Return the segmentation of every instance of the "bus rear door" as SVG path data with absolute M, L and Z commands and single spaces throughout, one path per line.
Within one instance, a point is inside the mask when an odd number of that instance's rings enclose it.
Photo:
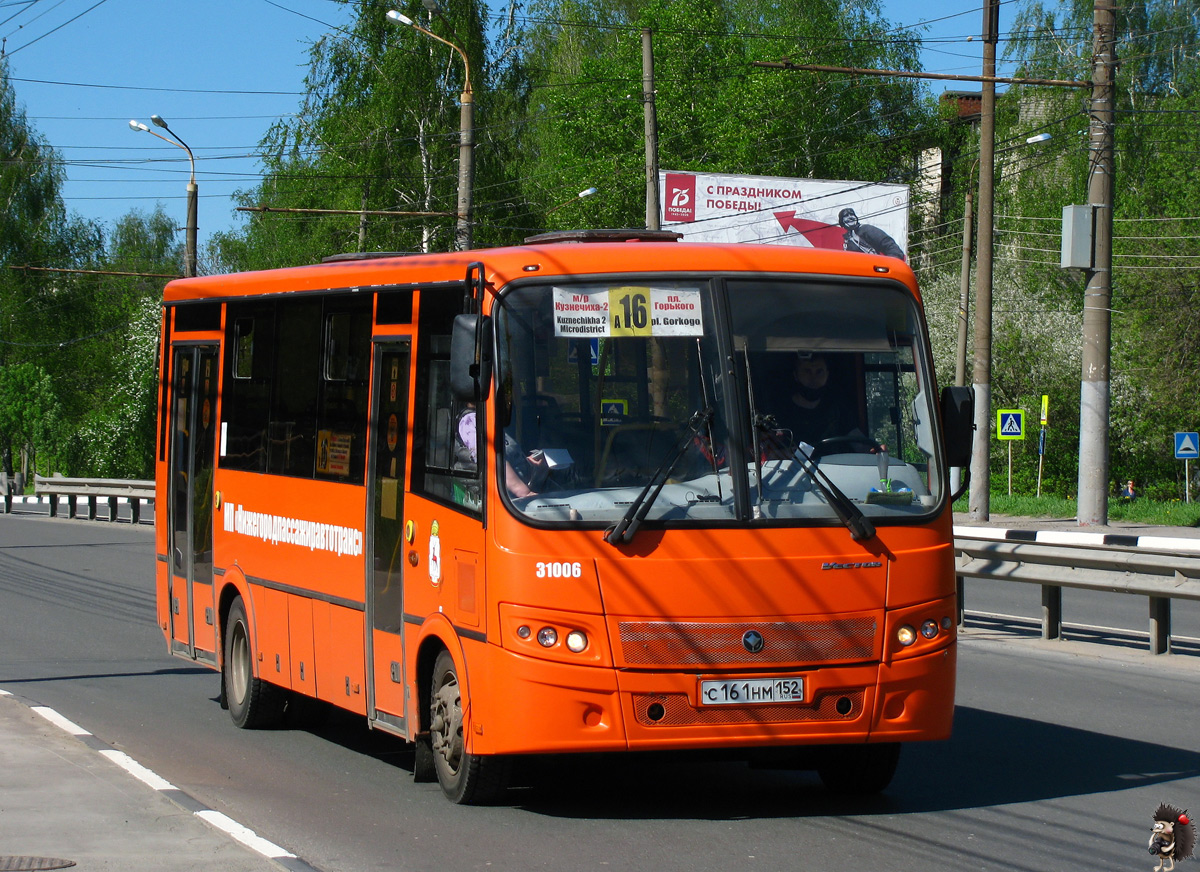
M 405 484 L 409 371 L 410 352 L 408 341 L 387 341 L 375 345 L 373 429 L 370 446 L 368 477 L 371 489 L 368 499 L 369 515 L 368 526 L 370 546 L 367 556 L 368 708 L 374 718 L 404 733 L 404 678 L 403 633 L 404 629 L 403 560 L 405 556 L 403 499 Z

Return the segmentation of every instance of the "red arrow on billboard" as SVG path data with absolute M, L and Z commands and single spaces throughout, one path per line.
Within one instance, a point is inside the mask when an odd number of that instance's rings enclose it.
M 810 245 L 817 248 L 843 250 L 844 231 L 840 226 L 818 221 L 796 217 L 795 211 L 781 211 L 773 213 L 778 222 L 786 235 L 789 230 L 794 230 L 803 235 Z

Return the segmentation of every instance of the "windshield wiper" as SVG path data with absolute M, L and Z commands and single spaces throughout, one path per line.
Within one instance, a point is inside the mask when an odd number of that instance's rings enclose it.
M 710 423 L 715 413 L 711 405 L 691 415 L 688 425 L 688 429 L 665 457 L 640 493 L 633 501 L 624 515 L 615 525 L 606 531 L 603 539 L 613 545 L 626 544 L 631 542 L 638 528 L 657 498 L 666 482 L 668 475 L 690 444 Z
M 819 464 L 798 446 L 793 450 L 777 435 L 774 416 L 754 416 L 754 431 L 761 433 L 774 445 L 790 453 L 800 464 L 843 524 L 849 529 L 854 540 L 860 541 L 872 538 L 876 533 L 875 527 L 852 500 L 819 468 Z

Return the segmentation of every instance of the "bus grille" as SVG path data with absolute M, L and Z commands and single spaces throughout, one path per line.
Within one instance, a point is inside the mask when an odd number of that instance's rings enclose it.
M 623 621 L 619 623 L 619 637 L 625 666 L 770 666 L 795 663 L 801 664 L 866 661 L 876 659 L 876 619 L 869 616 L 842 619 L 756 623 L 752 622 L 720 623 L 644 621 Z M 747 632 L 753 630 L 763 635 L 763 647 L 758 653 L 749 653 L 743 641 Z
M 640 724 L 647 727 L 664 726 L 670 727 L 751 724 L 774 724 L 794 722 L 847 721 L 859 717 L 863 711 L 864 691 L 860 690 L 824 692 L 811 703 L 776 705 L 742 706 L 721 705 L 696 708 L 691 704 L 686 694 L 633 694 L 634 715 Z M 838 701 L 844 699 L 850 699 L 851 708 L 844 714 L 837 712 Z M 650 709 L 656 705 L 653 714 L 662 716 L 652 719 Z

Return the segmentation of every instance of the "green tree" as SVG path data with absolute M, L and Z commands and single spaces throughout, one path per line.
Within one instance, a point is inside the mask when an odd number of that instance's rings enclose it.
M 73 301 L 69 331 L 74 331 L 58 350 L 61 378 L 60 394 L 75 424 L 62 446 L 62 460 L 71 474 L 115 478 L 148 478 L 152 476 L 155 424 L 157 375 L 155 354 L 159 337 L 163 276 L 181 272 L 184 251 L 175 222 L 158 206 L 152 213 L 132 211 L 115 222 L 95 265 L 99 273 L 78 277 L 72 286 Z M 142 275 L 108 275 L 104 272 Z
M 1195 317 L 1200 299 L 1200 264 L 1192 256 L 1199 219 L 1191 196 L 1200 181 L 1194 154 L 1199 67 L 1189 55 L 1200 33 L 1194 7 L 1165 0 L 1141 0 L 1118 8 L 1115 152 L 1115 182 L 1110 465 L 1114 482 L 1133 477 L 1150 489 L 1173 486 L 1179 471 L 1170 454 L 1170 432 L 1194 428 L 1200 416 L 1200 379 L 1193 362 L 1200 349 L 1200 320 Z M 1051 132 L 1053 141 L 997 156 L 993 387 L 995 403 L 1034 408 L 1039 393 L 1051 395 L 1051 450 L 1045 461 L 1058 494 L 1072 495 L 1077 482 L 1078 418 L 1084 276 L 1059 268 L 1062 207 L 1086 203 L 1090 153 L 1088 146 L 1088 89 L 1013 85 L 997 98 L 997 147 L 1019 146 L 1033 132 Z M 1017 76 L 1083 81 L 1091 79 L 1093 5 L 1082 0 L 1055 3 L 1026 1 L 1020 7 L 1004 53 L 1018 64 Z M 956 300 L 961 225 L 948 220 L 926 246 L 928 268 L 921 273 L 930 300 L 930 288 Z M 952 165 L 956 191 L 946 202 L 957 218 L 978 150 L 977 140 L 962 137 Z M 993 486 L 1005 487 L 1001 464 L 1006 452 L 993 451 Z M 1028 439 L 1018 452 L 1037 448 Z
M 53 449 L 61 434 L 62 416 L 54 387 L 48 374 L 34 363 L 23 362 L 0 367 L 0 432 L 5 433 L 9 444 L 17 449 L 29 464 L 28 469 L 36 468 L 36 458 L 39 452 Z
M 0 205 L 0 327 L 0 369 L 6 377 L 5 400 L 7 411 L 0 425 L 0 447 L 6 472 L 12 474 L 12 456 L 45 438 L 19 410 L 23 403 L 28 409 L 53 409 L 52 388 L 44 379 L 52 370 L 45 366 L 56 316 L 63 311 L 59 299 L 62 284 L 55 274 L 27 269 L 56 264 L 64 255 L 70 258 L 89 235 L 80 223 L 66 221 L 60 193 L 64 174 L 60 159 L 31 126 L 16 99 L 9 77 L 7 62 L 0 58 Z M 22 401 L 21 390 L 32 392 Z
M 464 65 L 455 51 L 421 33 L 389 23 L 384 14 L 396 4 L 372 0 L 360 0 L 349 29 L 322 37 L 312 48 L 305 98 L 295 117 L 275 124 L 262 144 L 265 178 L 260 186 L 241 195 L 243 205 L 291 209 L 327 209 L 441 214 L 396 218 L 356 215 L 269 214 L 254 218 L 243 232 L 218 237 L 215 253 L 222 267 L 253 268 L 311 262 L 333 253 L 363 251 L 424 251 L 451 248 L 457 203 L 459 116 L 458 100 L 464 85 Z M 421 25 L 462 47 L 470 60 L 477 120 L 489 117 L 489 68 L 484 61 L 483 8 L 474 0 L 450 0 L 435 17 L 412 0 L 398 7 Z M 477 188 L 490 190 L 488 169 L 495 162 L 478 160 Z M 485 154 L 492 143 L 486 130 L 476 129 L 476 154 Z
M 915 38 L 896 37 L 874 3 L 796 2 L 673 0 L 615 3 L 545 0 L 534 7 L 536 24 L 527 37 L 527 64 L 533 80 L 530 118 L 523 135 L 525 162 L 521 171 L 529 200 L 542 224 L 579 224 L 581 218 L 593 226 L 642 226 L 645 216 L 641 30 L 650 29 L 653 36 L 660 167 L 667 169 L 878 181 L 912 181 L 916 178 L 915 144 L 930 134 L 937 115 L 911 80 L 891 80 L 772 70 L 754 66 L 754 61 L 792 61 L 861 66 L 913 66 L 917 63 Z M 544 210 L 590 184 L 600 185 L 602 195 L 543 220 Z

